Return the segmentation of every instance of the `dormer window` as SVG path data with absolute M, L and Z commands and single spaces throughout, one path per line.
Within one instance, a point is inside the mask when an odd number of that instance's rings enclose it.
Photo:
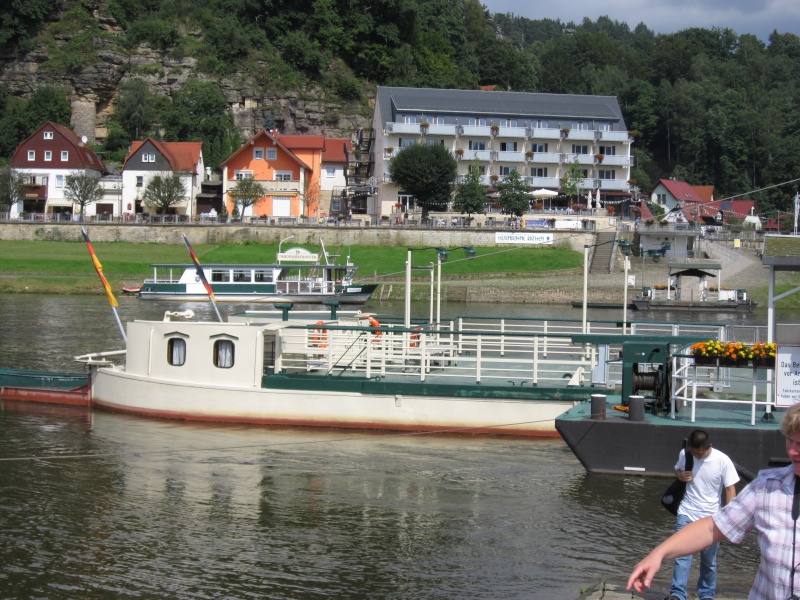
M 141 158 L 142 162 L 145 163 L 154 163 L 155 161 L 155 153 L 142 153 Z
M 54 136 L 52 131 L 45 131 L 43 134 L 44 139 L 48 140 L 52 140 Z

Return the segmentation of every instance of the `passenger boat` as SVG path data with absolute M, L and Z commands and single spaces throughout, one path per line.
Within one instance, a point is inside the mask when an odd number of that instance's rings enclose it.
M 167 313 L 164 320 L 128 322 L 126 348 L 117 352 L 88 354 L 75 359 L 89 367 L 93 407 L 154 417 L 188 420 L 365 429 L 550 437 L 557 436 L 553 419 L 570 407 L 590 397 L 595 385 L 606 385 L 620 375 L 607 353 L 572 340 L 581 330 L 581 321 L 552 322 L 547 320 L 462 318 L 444 323 L 401 323 L 371 314 L 312 316 L 306 313 L 293 320 L 290 313 L 251 311 L 229 316 L 226 322 L 195 321 L 190 313 Z M 618 331 L 616 322 L 597 326 L 596 331 Z M 717 333 L 714 327 L 705 327 L 700 338 Z M 661 333 L 674 334 L 676 325 L 664 325 Z
M 721 364 L 696 364 L 693 357 L 678 352 L 669 359 L 669 401 L 663 405 L 652 399 L 636 396 L 624 406 L 620 395 L 597 394 L 594 398 L 570 408 L 556 419 L 556 429 L 588 472 L 624 475 L 646 475 L 674 477 L 673 467 L 683 442 L 697 428 L 708 432 L 713 445 L 730 456 L 744 480 L 748 480 L 761 469 L 788 464 L 785 452 L 785 439 L 778 428 L 783 408 L 776 408 L 770 394 L 774 388 L 773 369 L 747 366 L 732 366 Z
M 643 287 L 641 294 L 632 301 L 634 309 L 642 311 L 680 311 L 703 312 L 729 312 L 750 313 L 756 308 L 757 303 L 748 298 L 746 290 L 724 290 L 719 284 L 714 288 L 708 287 L 708 278 L 721 277 L 721 263 L 703 261 L 705 262 L 693 262 L 669 263 L 669 269 L 666 283 L 655 288 Z M 697 278 L 699 282 L 697 288 L 697 298 L 685 298 L 690 292 L 682 289 L 685 278 Z
M 205 277 L 213 290 L 215 300 L 225 302 L 259 302 L 268 303 L 283 302 L 320 304 L 326 301 L 337 301 L 343 304 L 364 304 L 371 296 L 378 285 L 354 283 L 353 277 L 358 267 L 348 261 L 343 265 L 335 264 L 335 256 L 329 255 L 322 243 L 319 254 L 297 246 L 278 253 L 276 264 L 205 264 L 201 267 Z M 194 264 L 153 264 L 153 278 L 145 280 L 137 293 L 142 300 L 209 301 L 208 294 Z

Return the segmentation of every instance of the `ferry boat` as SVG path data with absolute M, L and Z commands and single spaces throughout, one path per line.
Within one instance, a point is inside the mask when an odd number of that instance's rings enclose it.
M 334 256 L 329 254 L 322 243 L 319 254 L 297 246 L 278 253 L 276 264 L 202 264 L 203 273 L 213 290 L 215 300 L 223 302 L 257 302 L 268 303 L 283 302 L 321 304 L 325 301 L 337 301 L 342 304 L 360 305 L 369 300 L 378 285 L 357 283 L 352 281 L 357 269 L 348 259 L 344 265 L 336 265 Z M 138 297 L 145 300 L 209 301 L 208 293 L 193 264 L 153 264 L 153 279 L 146 279 L 138 290 Z
M 166 313 L 164 321 L 133 321 L 128 323 L 125 350 L 87 354 L 75 359 L 89 367 L 93 408 L 171 419 L 302 426 L 544 437 L 557 437 L 554 419 L 570 407 L 589 398 L 596 386 L 613 385 L 622 376 L 608 349 L 589 346 L 572 338 L 582 335 L 580 320 L 500 319 L 463 318 L 441 323 L 413 322 L 408 325 L 375 314 L 292 316 L 289 309 L 282 312 L 249 311 L 229 316 L 226 322 L 195 321 L 191 313 Z M 704 338 L 717 333 L 716 327 L 663 324 L 659 334 Z M 618 323 L 595 324 L 595 332 L 618 332 Z M 657 324 L 646 324 L 647 331 L 656 332 Z

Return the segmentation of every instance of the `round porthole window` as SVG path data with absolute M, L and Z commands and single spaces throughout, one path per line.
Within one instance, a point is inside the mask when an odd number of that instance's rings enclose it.
M 198 282 L 200 282 L 200 278 L 197 274 L 195 277 L 195 281 Z

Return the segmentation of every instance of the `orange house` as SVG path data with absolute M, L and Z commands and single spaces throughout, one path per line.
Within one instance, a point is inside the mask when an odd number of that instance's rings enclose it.
M 267 193 L 251 207 L 246 208 L 242 216 L 299 217 L 304 215 L 315 217 L 319 202 L 319 182 L 322 152 L 325 146 L 325 138 L 321 136 L 282 136 L 274 131 L 261 130 L 222 163 L 223 196 L 230 215 L 237 205 L 230 193 L 239 180 L 251 178 L 260 183 Z

